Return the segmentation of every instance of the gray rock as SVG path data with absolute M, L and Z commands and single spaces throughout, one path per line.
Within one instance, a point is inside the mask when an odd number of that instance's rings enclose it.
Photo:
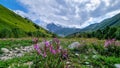
M 77 56 L 79 56 L 79 54 L 77 53 L 74 54 Z
M 67 61 L 66 63 L 67 65 L 71 64 L 71 62 Z
M 32 62 L 28 62 L 23 64 L 24 65 L 28 65 L 28 68 L 33 68 L 30 66 L 34 63 Z
M 21 49 L 18 49 L 16 46 L 15 50 L 19 50 Z
M 20 57 L 24 55 L 20 53 L 21 54 L 17 54 L 17 57 Z
M 44 49 L 45 44 L 43 43 L 45 42 L 40 42 L 42 43 L 38 43 L 39 47 L 42 49 Z
M 6 48 L 1 48 L 1 51 L 5 53 L 8 53 L 10 51 Z
M 115 64 L 115 66 L 116 68 L 120 68 L 120 64 Z
M 97 55 L 93 55 L 92 57 L 93 59 L 97 59 L 99 57 Z
M 89 62 L 85 62 L 86 65 L 89 65 Z
M 0 58 L 2 60 L 6 60 L 11 58 L 12 57 L 5 56 Z
M 12 54 L 8 54 L 9 57 L 12 57 L 14 55 Z
M 74 42 L 67 47 L 70 49 L 74 49 L 79 47 L 82 46 L 79 42 Z

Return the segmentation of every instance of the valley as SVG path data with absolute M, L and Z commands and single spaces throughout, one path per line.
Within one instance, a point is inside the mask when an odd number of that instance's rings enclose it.
M 68 17 L 58 15 L 60 14 L 58 10 L 54 11 L 50 11 L 52 12 L 56 12 L 57 16 L 53 14 L 52 13 L 50 14 L 51 18 L 49 18 L 49 12 L 48 14 L 47 12 L 48 16 L 44 15 L 43 11 L 43 15 L 38 13 L 36 17 L 34 17 L 38 11 L 34 10 L 35 12 L 32 12 L 33 11 L 32 7 L 28 7 L 30 12 L 27 13 L 33 13 L 33 17 L 32 21 L 29 17 L 25 17 L 6 7 L 1 4 L 0 5 L 0 68 L 120 68 L 120 13 L 117 14 L 98 23 L 90 24 L 90 25 L 80 29 L 75 27 L 73 28 L 69 27 L 65 27 L 59 24 L 54 23 L 59 20 L 58 19 L 54 19 L 52 23 L 50 23 L 52 20 L 52 14 L 54 18 L 61 17 L 60 20 L 65 21 L 69 21 Z M 72 20 L 69 22 L 73 21 L 77 24 L 74 20 L 78 21 L 79 16 L 77 16 L 78 10 L 74 10 L 77 12 L 70 12 L 72 13 L 70 16 L 71 16 Z M 39 19 L 42 21 L 38 22 L 35 21 Z M 73 18 L 72 17 L 72 15 L 73 14 L 76 14 Z M 45 26 L 39 26 L 41 23 Z M 27 7 L 29 2 L 29 1 L 24 1 L 27 2 Z M 46 8 L 41 8 L 39 9 L 43 10 Z M 47 22 L 43 22 L 42 19 L 46 21 Z M 62 6 L 58 8 L 64 9 L 62 8 Z M 75 9 L 78 9 L 77 5 Z M 73 10 L 70 7 L 69 10 Z M 66 14 L 69 16 L 69 14 L 67 12 Z M 64 21 L 59 23 L 64 23 L 65 25 Z M 49 19 L 46 20 L 47 16 Z M 36 8 L 38 5 L 36 6 L 35 4 Z M 31 2 L 30 5 L 32 4 Z M 25 4 L 21 5 L 22 6 Z

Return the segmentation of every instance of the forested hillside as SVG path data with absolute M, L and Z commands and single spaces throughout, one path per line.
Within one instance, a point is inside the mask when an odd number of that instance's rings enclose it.
M 111 18 L 109 18 L 105 20 L 104 20 L 100 23 L 93 24 L 83 29 L 82 29 L 78 32 L 68 35 L 67 37 L 84 37 L 89 38 L 93 37 L 101 39 L 108 39 L 115 38 L 119 40 L 120 40 L 120 13 L 116 15 Z

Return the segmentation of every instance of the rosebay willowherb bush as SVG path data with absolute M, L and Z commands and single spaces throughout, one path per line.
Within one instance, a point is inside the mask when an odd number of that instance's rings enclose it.
M 104 44 L 105 50 L 105 54 L 108 56 L 113 56 L 120 57 L 120 46 L 116 44 L 116 43 L 115 39 L 109 39 L 105 41 L 105 46 Z
M 115 45 L 115 39 L 109 39 L 105 41 L 104 47 L 107 47 L 111 45 Z
M 120 55 L 120 47 L 117 43 L 116 45 L 116 40 L 114 39 L 109 39 L 105 40 L 104 46 L 102 45 L 93 45 L 94 48 L 99 54 L 107 56 L 114 56 L 119 57 Z
M 33 39 L 34 44 L 34 48 L 37 54 L 36 56 L 36 60 L 34 61 L 34 65 L 33 66 L 37 68 L 41 67 L 45 68 L 44 67 L 50 68 L 48 67 L 53 68 L 57 68 L 55 67 L 60 68 L 62 67 L 63 68 L 67 65 L 65 65 L 65 61 L 63 61 L 68 59 L 68 53 L 67 49 L 65 49 L 61 48 L 60 43 L 60 41 L 56 38 L 55 38 L 51 41 L 44 40 L 44 49 L 41 49 L 39 45 L 38 44 L 38 38 L 34 38 L 36 39 Z

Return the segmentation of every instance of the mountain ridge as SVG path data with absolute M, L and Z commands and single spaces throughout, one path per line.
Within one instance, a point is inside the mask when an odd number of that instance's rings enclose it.
M 79 31 L 79 28 L 75 28 L 63 27 L 62 26 L 58 24 L 50 23 L 51 24 L 47 24 L 47 26 L 46 26 L 48 30 L 54 33 L 59 35 L 60 36 L 66 36 L 75 32 Z
M 120 13 L 117 14 L 110 18 L 105 19 L 99 23 L 90 24 L 90 25 L 82 29 L 77 28 L 73 28 L 63 27 L 59 25 L 59 26 L 53 23 L 48 24 L 47 27 L 48 30 L 59 35 L 64 35 L 65 36 L 78 32 L 88 32 L 95 31 L 99 29 L 103 29 L 108 26 L 112 27 L 116 26 L 114 27 L 119 27 L 120 23 Z
M 80 31 L 74 33 L 67 36 L 65 37 L 87 37 L 85 38 L 95 37 L 100 39 L 104 39 L 115 38 L 120 40 L 120 13 L 110 18 L 106 19 L 99 23 L 92 24 L 85 28 L 80 30 Z
M 117 26 L 117 27 L 120 26 L 120 13 L 116 14 L 116 15 L 110 18 L 108 18 L 100 22 L 100 23 L 95 23 L 95 24 L 92 24 L 83 29 L 81 31 L 85 30 L 84 31 L 91 31 L 92 30 L 94 31 L 94 30 L 97 30 L 97 29 L 102 29 L 108 26 L 114 27 L 115 26 L 115 27 Z M 87 29 L 87 30 L 84 29 Z M 90 29 L 90 28 L 92 28 Z M 93 26 L 94 26 L 94 27 Z M 89 28 L 89 29 L 88 29 Z

